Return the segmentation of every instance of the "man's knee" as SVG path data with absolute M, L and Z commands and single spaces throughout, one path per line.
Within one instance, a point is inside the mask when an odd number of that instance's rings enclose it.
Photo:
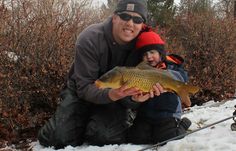
M 57 149 L 63 148 L 64 147 L 68 145 L 75 146 L 81 145 L 84 141 L 84 137 L 83 137 L 85 129 L 86 128 L 80 127 L 76 127 L 72 125 L 76 125 L 75 123 L 71 122 L 64 125 L 64 127 L 60 126 L 57 125 L 56 121 L 54 116 L 51 118 L 50 118 L 48 122 L 39 130 L 38 135 L 38 139 L 40 144 L 46 147 L 53 146 Z
M 67 89 L 67 90 L 64 91 L 63 95 L 63 99 L 61 103 L 57 108 L 56 112 L 55 113 L 49 121 L 39 130 L 38 137 L 39 142 L 44 146 L 53 146 L 58 149 L 68 145 L 77 146 L 82 144 L 84 140 L 84 135 L 87 122 L 89 116 L 90 108 L 91 104 L 86 103 L 88 102 L 83 102 L 83 100 L 78 100 L 77 96 L 75 96 L 72 92 Z
M 127 122 L 127 118 L 126 111 L 125 109 L 115 105 L 106 105 L 95 111 L 93 116 L 90 117 L 90 120 L 87 126 L 85 137 L 86 135 L 86 140 L 89 144 L 96 145 L 114 144 L 118 144 L 125 143 L 126 141 L 125 137 L 125 133 L 129 125 Z

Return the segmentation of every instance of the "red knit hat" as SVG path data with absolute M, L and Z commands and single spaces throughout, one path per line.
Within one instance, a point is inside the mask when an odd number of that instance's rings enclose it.
M 136 43 L 136 50 L 141 52 L 142 54 L 146 52 L 154 49 L 155 50 L 159 51 L 159 53 L 165 57 L 166 53 L 164 49 L 164 45 L 165 43 L 160 37 L 158 34 L 152 31 L 148 31 L 146 32 L 142 32 L 138 37 Z

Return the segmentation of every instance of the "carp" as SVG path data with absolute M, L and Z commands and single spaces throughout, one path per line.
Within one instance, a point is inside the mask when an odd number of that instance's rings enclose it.
M 164 89 L 165 90 L 169 92 L 175 92 L 181 99 L 182 104 L 186 107 L 190 107 L 191 106 L 191 102 L 189 96 L 189 92 L 190 94 L 194 94 L 199 91 L 199 87 L 190 85 L 186 83 L 176 80 L 172 77 L 171 73 L 166 70 L 159 69 L 152 67 L 145 63 L 141 63 L 136 67 L 121 67 L 117 66 L 101 76 L 98 80 L 95 81 L 95 85 L 99 88 L 118 88 L 125 84 L 126 84 L 128 88 L 133 87 L 135 87 L 139 89 L 143 92 L 150 92 L 150 91 L 155 83 L 160 83 Z

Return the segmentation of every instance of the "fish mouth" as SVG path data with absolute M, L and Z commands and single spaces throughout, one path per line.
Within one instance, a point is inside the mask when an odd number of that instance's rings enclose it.
M 99 80 L 97 80 L 96 79 L 95 84 L 97 88 L 101 88 L 101 81 Z

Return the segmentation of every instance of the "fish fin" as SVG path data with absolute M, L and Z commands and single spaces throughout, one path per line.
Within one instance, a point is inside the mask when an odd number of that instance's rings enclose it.
M 143 61 L 137 65 L 136 68 L 143 70 L 152 69 L 150 70 L 155 70 L 155 68 L 149 65 L 146 61 Z
M 170 78 L 173 79 L 174 79 L 171 73 L 167 70 L 160 69 L 156 68 L 153 68 L 157 74 L 158 73 L 162 75 L 166 75 L 165 76 Z
M 127 81 L 123 81 L 122 80 L 121 85 L 128 85 L 130 83 Z
M 165 74 L 164 75 L 173 79 L 173 75 L 167 70 L 159 69 L 156 70 L 161 70 L 159 71 L 163 73 L 161 74 Z
M 141 70 L 155 70 L 155 72 L 160 72 L 158 73 L 163 74 L 168 77 L 173 78 L 171 74 L 168 70 L 166 70 L 155 68 L 150 65 L 145 61 L 143 61 L 137 65 L 136 68 L 140 69 Z

